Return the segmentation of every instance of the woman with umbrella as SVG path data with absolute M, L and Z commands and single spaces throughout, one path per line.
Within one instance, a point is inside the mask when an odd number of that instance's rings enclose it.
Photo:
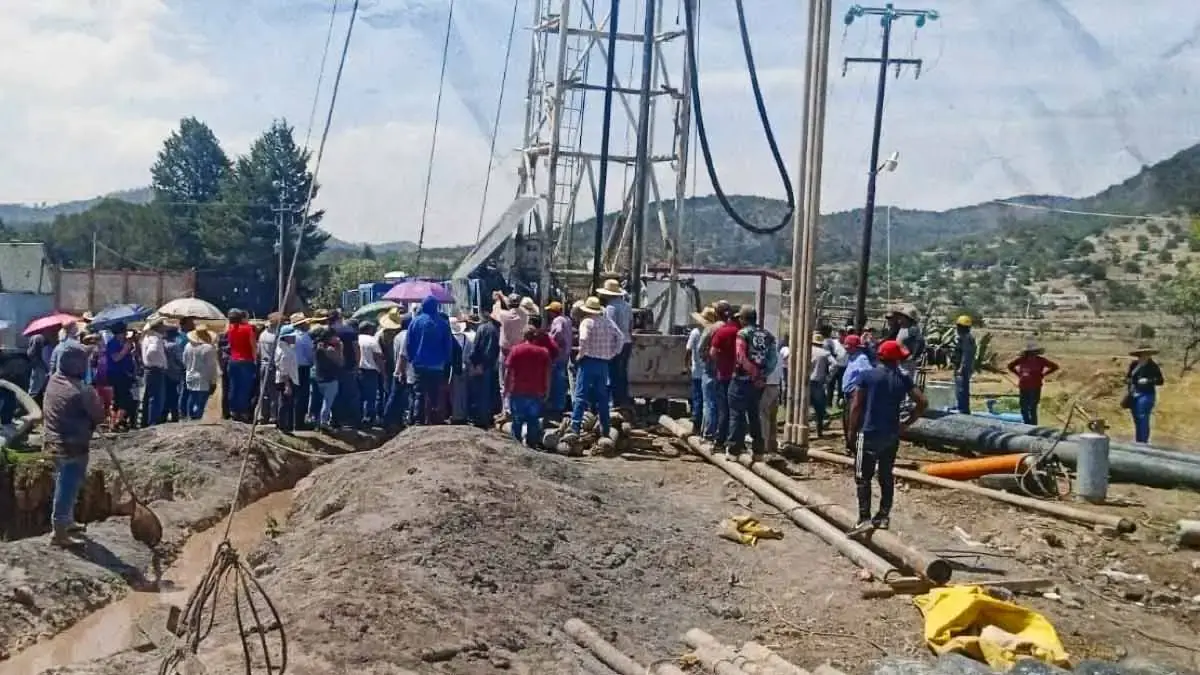
M 22 334 L 30 338 L 26 353 L 30 363 L 29 393 L 40 405 L 51 370 L 51 356 L 57 343 L 59 330 L 65 325 L 77 323 L 80 318 L 64 313 L 57 313 L 31 321 Z

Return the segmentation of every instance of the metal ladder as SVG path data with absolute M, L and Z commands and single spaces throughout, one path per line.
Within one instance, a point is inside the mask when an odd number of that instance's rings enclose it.
M 573 197 L 583 163 L 574 153 L 581 149 L 586 90 L 571 85 L 586 83 L 591 54 L 585 54 L 590 37 L 577 34 L 568 37 L 564 57 L 566 64 L 563 99 L 560 117 L 556 122 L 559 126 L 559 153 L 557 161 L 553 200 L 553 224 L 560 228 L 569 229 L 575 217 L 575 201 Z M 559 237 L 554 254 L 557 260 L 566 254 L 570 244 L 565 235 Z M 571 13 L 574 18 L 570 23 L 577 23 L 582 11 L 576 10 Z M 560 30 L 565 30 L 569 26 L 560 26 Z M 579 0 L 586 3 L 592 0 Z

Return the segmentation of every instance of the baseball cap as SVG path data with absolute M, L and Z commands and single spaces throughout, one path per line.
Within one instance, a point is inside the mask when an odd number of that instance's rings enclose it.
M 851 334 L 844 337 L 842 341 L 843 346 L 849 349 L 860 348 L 861 346 L 861 338 L 857 335 Z
M 898 342 L 894 340 L 886 340 L 880 344 L 877 351 L 878 357 L 881 361 L 892 362 L 896 362 L 901 361 L 909 357 L 910 353 Z

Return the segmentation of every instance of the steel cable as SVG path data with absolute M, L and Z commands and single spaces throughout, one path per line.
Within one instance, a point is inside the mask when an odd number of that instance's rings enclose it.
M 426 228 L 426 222 L 432 181 L 438 134 L 440 123 L 440 114 L 444 90 L 454 12 L 454 0 L 449 0 L 448 12 L 445 37 L 443 45 L 439 82 L 436 99 L 431 143 L 428 159 L 418 241 L 414 269 L 414 275 L 419 275 Z
M 522 0 L 514 0 L 513 5 L 501 79 L 499 87 L 496 110 L 490 142 L 487 167 L 478 221 L 475 244 L 477 245 L 481 239 L 490 184 L 495 157 L 495 153 L 503 107 L 505 89 L 509 70 L 516 29 L 518 12 Z

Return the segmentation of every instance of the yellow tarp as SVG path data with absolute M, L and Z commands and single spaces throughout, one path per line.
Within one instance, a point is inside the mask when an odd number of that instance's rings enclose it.
M 998 670 L 1008 670 L 1018 659 L 1031 657 L 1047 663 L 1069 668 L 1068 656 L 1051 623 L 1041 615 L 1029 609 L 991 597 L 979 586 L 954 586 L 936 589 L 913 600 L 925 618 L 924 638 L 934 653 L 960 652 L 981 661 Z
M 761 539 L 783 539 L 782 531 L 761 523 L 758 519 L 752 516 L 739 515 L 722 522 L 721 536 L 732 541 L 746 545 L 755 546 Z

